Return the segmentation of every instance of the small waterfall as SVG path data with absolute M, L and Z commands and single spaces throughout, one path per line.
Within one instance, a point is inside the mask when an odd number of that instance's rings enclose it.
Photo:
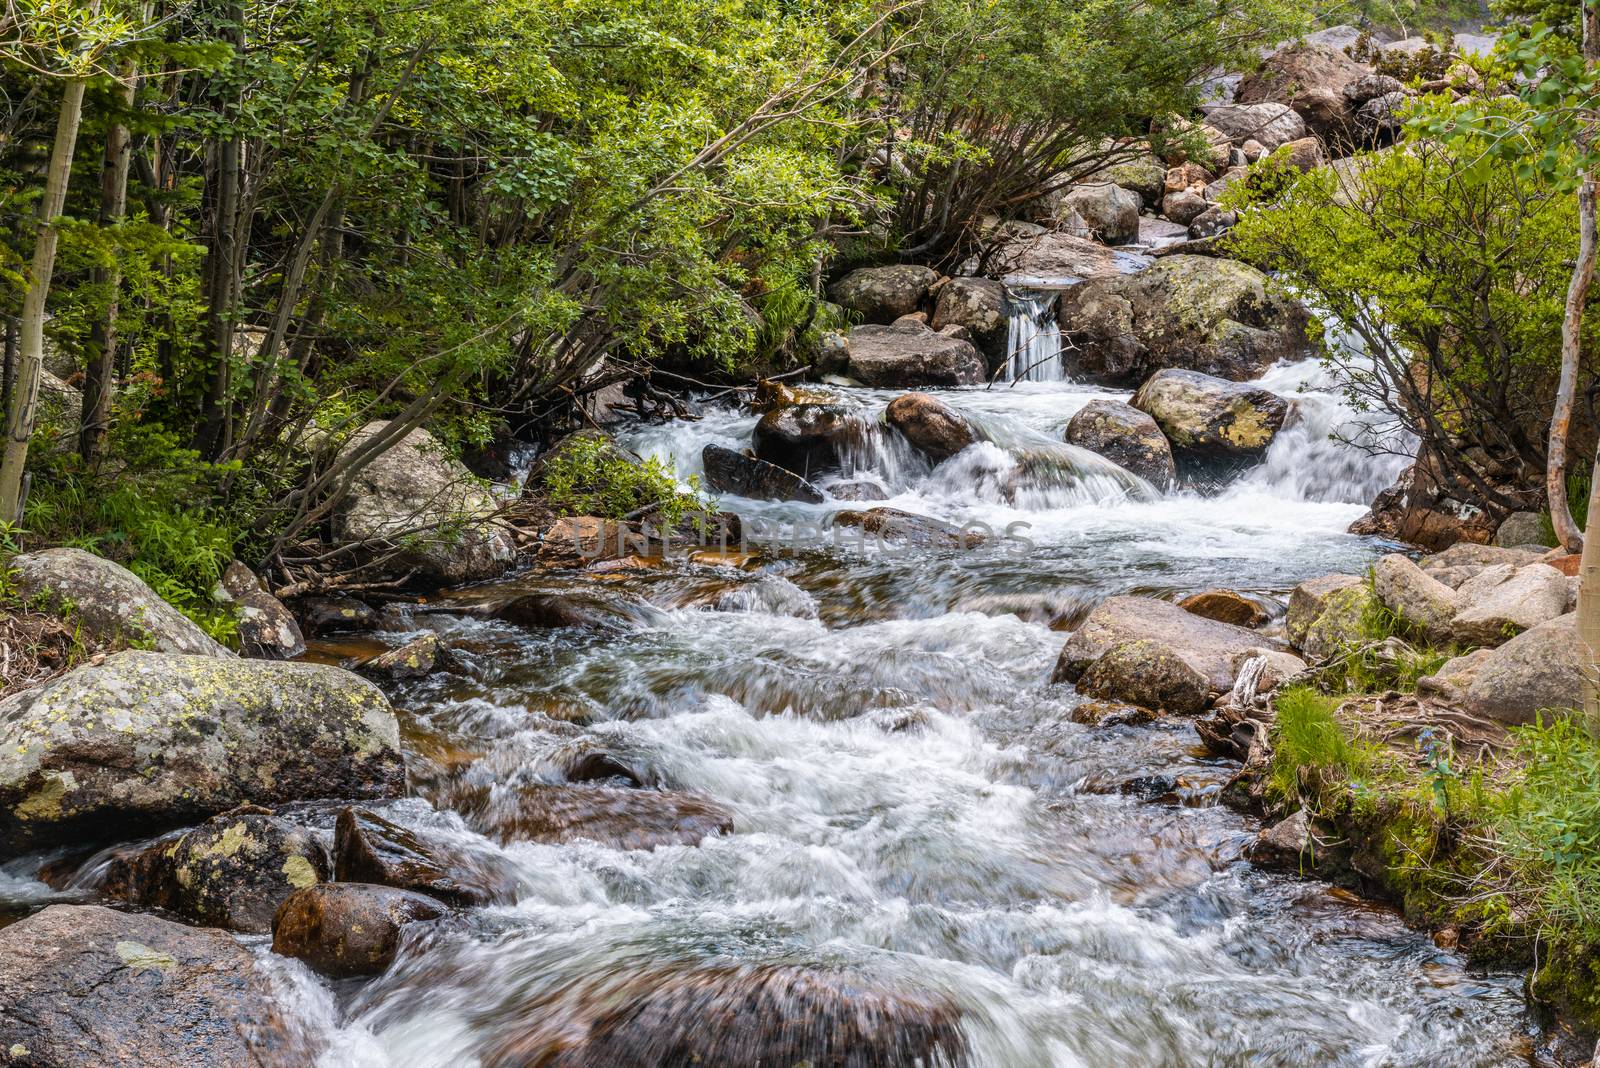
M 1060 333 L 1056 310 L 1058 295 L 1055 291 L 1015 290 L 1010 293 L 1010 314 L 1008 332 L 1008 348 L 1009 358 L 1005 381 L 1063 381 L 1066 377 L 1062 356 Z

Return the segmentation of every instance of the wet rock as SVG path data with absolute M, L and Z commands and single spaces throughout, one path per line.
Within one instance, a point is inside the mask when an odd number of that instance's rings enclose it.
M 516 1030 L 490 1042 L 483 1056 L 483 1068 L 508 1068 L 536 1064 L 550 1068 L 677 1068 L 687 1065 L 882 1068 L 930 1065 L 965 1068 L 969 1063 L 958 1007 L 945 995 L 833 965 L 681 961 L 643 963 L 622 976 L 592 977 L 545 987 L 496 1013 L 497 1018 L 518 1021 Z
M 892 265 L 881 267 L 862 268 L 852 271 L 830 287 L 830 295 L 834 303 L 858 314 L 867 323 L 888 324 L 917 310 L 927 296 L 929 290 L 939 279 L 939 273 L 927 267 L 911 265 Z
M 1091 233 L 1087 234 L 1109 245 L 1127 244 L 1138 239 L 1139 215 L 1142 202 L 1138 194 L 1108 182 L 1074 186 L 1066 190 L 1062 198 L 1062 211 L 1075 213 Z
M 1305 332 L 1308 318 L 1303 306 L 1272 291 L 1264 274 L 1245 264 L 1212 256 L 1178 254 L 1166 256 L 1139 274 L 1089 281 L 1064 292 L 1060 314 L 1064 338 L 1073 348 L 1073 371 L 1108 384 L 1133 387 L 1161 368 L 1179 368 L 1235 380 L 1251 379 L 1280 359 L 1299 357 L 1309 351 Z
M 1379 560 L 1373 570 L 1373 588 L 1378 599 L 1407 623 L 1432 641 L 1446 642 L 1452 638 L 1452 622 L 1463 606 L 1456 592 L 1423 571 L 1409 558 L 1400 554 L 1391 554 Z
M 1234 102 L 1243 104 L 1276 103 L 1287 105 L 1300 115 L 1310 132 L 1332 142 L 1346 136 L 1350 112 L 1346 103 L 1346 89 L 1353 83 L 1370 75 L 1370 68 L 1352 59 L 1340 49 L 1303 42 L 1280 49 L 1265 60 L 1257 71 L 1247 75 L 1240 83 Z
M 1246 856 L 1252 863 L 1265 868 L 1293 872 L 1307 870 L 1313 866 L 1315 846 L 1309 813 L 1303 809 L 1260 833 L 1256 839 L 1246 850 Z
M 389 575 L 410 576 L 421 582 L 458 583 L 497 577 L 514 563 L 517 551 L 510 534 L 490 520 L 497 506 L 487 489 L 457 460 L 447 455 L 430 433 L 417 428 L 360 470 L 336 516 L 337 535 L 343 543 L 360 545 Z M 340 456 L 348 456 L 388 428 L 387 421 L 368 423 L 345 444 Z
M 1170 442 L 1180 467 L 1189 476 L 1222 478 L 1262 459 L 1288 416 L 1288 402 L 1266 390 L 1186 370 L 1162 370 L 1150 378 L 1133 398 L 1132 406 L 1151 415 Z
M 1007 341 L 1009 325 L 1005 287 L 1000 282 L 984 278 L 952 278 L 939 287 L 931 325 L 937 331 L 952 326 L 963 327 L 991 370 L 1001 365 L 1007 356 Z
M 861 480 L 834 483 L 828 490 L 830 496 L 837 500 L 844 501 L 867 502 L 881 501 L 889 499 L 889 494 L 885 488 L 877 483 Z
M 53 548 L 14 556 L 9 563 L 16 592 L 21 600 L 67 614 L 89 643 L 103 648 L 139 644 L 161 652 L 184 653 L 225 658 L 234 656 L 153 591 L 141 578 L 114 562 L 76 548 Z
M 1162 202 L 1162 212 L 1170 221 L 1186 227 L 1191 225 L 1214 206 L 1200 193 L 1185 190 L 1166 194 Z
M 1235 145 L 1254 139 L 1269 151 L 1306 136 L 1307 130 L 1305 121 L 1288 105 L 1279 103 L 1235 103 L 1212 108 L 1207 111 L 1206 124 L 1224 133 Z
M 427 633 L 409 641 L 398 647 L 382 653 L 359 665 L 359 670 L 368 676 L 398 681 L 425 677 L 433 672 L 442 652 L 440 641 L 435 634 Z
M 0 856 L 63 841 L 93 840 L 184 824 L 250 802 L 267 804 L 324 797 L 391 797 L 403 788 L 404 770 L 395 718 L 381 692 L 357 676 L 334 667 L 129 651 L 0 701 Z
M 1330 574 L 1307 580 L 1297 585 L 1291 593 L 1287 607 L 1286 628 L 1291 644 L 1298 648 L 1303 648 L 1306 634 L 1327 607 L 1329 596 L 1339 591 L 1366 585 L 1366 580 L 1358 576 L 1345 574 Z
M 1156 715 L 1151 709 L 1118 701 L 1093 700 L 1083 702 L 1074 708 L 1070 715 L 1071 721 L 1085 726 L 1106 727 L 1147 725 L 1155 720 Z
M 1542 515 L 1537 512 L 1515 512 L 1505 518 L 1497 528 L 1494 541 L 1497 546 L 1512 547 L 1531 545 L 1544 545 L 1548 536 L 1545 529 L 1545 521 Z
M 277 906 L 293 891 L 327 880 L 332 873 L 328 852 L 315 835 L 261 808 L 243 808 L 214 817 L 195 829 L 132 854 L 119 855 L 111 862 L 103 889 L 106 895 L 138 905 L 163 909 L 193 923 L 247 933 L 269 933 Z
M 388 886 L 341 882 L 320 884 L 293 892 L 281 905 L 273 923 L 273 952 L 300 960 L 315 971 L 332 979 L 380 974 L 392 964 L 401 944 L 402 932 L 407 925 L 441 918 L 447 911 L 441 903 L 424 895 Z
M 479 832 L 500 842 L 529 841 L 552 843 L 587 840 L 621 850 L 648 850 L 667 845 L 697 845 L 706 836 L 733 833 L 733 813 L 715 802 L 689 793 L 601 786 L 536 784 L 513 788 L 499 785 L 465 791 L 453 801 L 456 808 Z
M 518 595 L 489 609 L 489 616 L 520 626 L 542 629 L 555 629 L 571 627 L 600 627 L 614 625 L 627 615 L 606 592 L 579 587 L 560 591 L 536 591 Z
M 842 405 L 810 403 L 797 405 L 769 412 L 761 418 L 753 432 L 753 447 L 757 458 L 803 476 L 838 467 L 845 451 L 864 440 L 867 428 L 858 413 Z
M 55 1068 L 131 1068 L 148 1065 L 296 1068 L 314 1062 L 318 1051 L 298 1039 L 281 1017 L 270 980 L 256 965 L 249 950 L 222 931 L 192 928 L 147 915 L 128 914 L 97 906 L 54 905 L 0 931 L 0 1056 L 6 1064 Z
M 707 444 L 701 452 L 707 485 L 712 491 L 761 500 L 800 501 L 808 503 L 822 503 L 824 495 L 805 479 L 782 467 L 714 444 Z
M 1476 506 L 1460 501 L 1439 485 L 1420 462 L 1402 474 L 1394 485 L 1380 493 L 1367 513 L 1348 527 L 1351 534 L 1377 536 L 1434 550 L 1443 550 L 1459 542 L 1486 543 L 1492 539 L 1494 524 L 1489 514 Z
M 1567 611 L 1568 579 L 1560 571 L 1542 562 L 1513 569 L 1508 565 L 1499 565 L 1505 570 L 1486 582 L 1481 577 L 1464 583 L 1456 592 L 1464 607 L 1449 624 L 1456 641 L 1485 646 L 1499 645 L 1517 634 L 1562 615 Z
M 1121 596 L 1107 599 L 1096 608 L 1066 642 L 1054 670 L 1053 681 L 1077 682 L 1101 656 L 1118 646 L 1144 640 L 1162 646 L 1186 662 L 1213 695 L 1230 691 L 1235 677 L 1233 662 L 1238 653 L 1268 645 L 1257 632 L 1196 616 L 1167 601 L 1141 597 Z M 1121 696 L 1103 692 L 1096 696 Z
M 987 379 L 987 365 L 971 343 L 933 330 L 921 323 L 905 321 L 889 326 L 864 326 L 855 328 L 848 336 L 848 376 L 869 387 L 884 388 L 930 386 L 952 386 L 980 384 Z
M 337 595 L 320 595 L 303 598 L 299 601 L 300 617 L 304 632 L 317 636 L 344 631 L 369 629 L 375 621 L 376 613 L 370 606 L 353 598 Z
M 1450 661 L 1435 675 L 1419 680 L 1418 695 L 1436 696 L 1472 714 L 1507 725 L 1529 725 L 1542 713 L 1546 719 L 1566 715 L 1582 705 L 1584 648 L 1576 627 L 1576 613 L 1569 613 L 1528 630 L 1495 649 L 1481 649 Z
M 830 519 L 830 526 L 860 529 L 865 534 L 882 540 L 934 548 L 971 548 L 987 541 L 987 536 L 979 532 L 967 531 L 936 519 L 885 507 L 880 507 L 861 511 L 844 511 L 836 513 Z
M 927 394 L 913 392 L 896 397 L 886 408 L 887 422 L 896 429 L 915 447 L 936 463 L 948 459 L 979 440 L 979 434 L 968 420 L 940 400 Z
M 1189 595 L 1178 602 L 1180 607 L 1193 614 L 1221 622 L 1252 629 L 1262 626 L 1271 618 L 1268 612 L 1258 603 L 1232 590 L 1216 589 Z
M 235 604 L 238 615 L 237 628 L 241 652 L 244 656 L 265 659 L 294 659 L 305 652 L 304 637 L 292 613 L 264 587 L 259 578 L 242 562 L 235 560 L 225 570 L 216 593 L 218 600 Z
M 441 843 L 432 841 L 363 808 L 347 807 L 341 810 L 335 824 L 334 871 L 337 881 L 376 884 L 422 893 L 455 906 L 466 907 L 508 902 L 515 898 L 515 881 L 508 873 L 493 866 L 486 859 L 454 853 Z
M 1094 399 L 1074 415 L 1065 432 L 1065 442 L 1093 451 L 1165 491 L 1176 481 L 1176 471 L 1170 445 L 1153 418 L 1123 402 L 1106 399 Z
M 1194 715 L 1204 710 L 1210 699 L 1207 679 L 1170 646 L 1156 641 L 1142 639 L 1123 642 L 1113 645 L 1093 661 L 1077 681 L 1078 691 L 1088 696 L 1127 701 L 1154 711 L 1182 715 Z

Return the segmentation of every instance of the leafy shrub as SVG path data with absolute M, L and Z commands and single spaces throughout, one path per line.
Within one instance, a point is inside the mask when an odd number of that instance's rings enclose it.
M 634 518 L 651 511 L 671 526 L 704 507 L 698 496 L 699 479 L 690 479 L 690 493 L 680 490 L 669 462 L 653 457 L 638 459 L 599 434 L 584 433 L 567 438 L 545 458 L 536 476 L 550 506 L 560 514 L 590 515 L 614 519 Z

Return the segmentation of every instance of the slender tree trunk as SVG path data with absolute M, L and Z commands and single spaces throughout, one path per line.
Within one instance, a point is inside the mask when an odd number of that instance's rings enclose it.
M 80 77 L 65 81 L 44 193 L 39 208 L 40 225 L 23 302 L 16 381 L 8 402 L 4 450 L 0 460 L 0 521 L 20 524 L 25 501 L 24 478 L 27 456 L 35 421 L 38 395 L 43 366 L 43 326 L 59 235 L 55 220 L 63 210 L 82 111 L 86 82 Z
M 110 424 L 116 366 L 117 326 L 121 277 L 120 266 L 115 265 L 94 271 L 95 282 L 106 287 L 110 294 L 104 315 L 93 327 L 89 341 L 79 436 L 79 452 L 86 466 L 93 467 L 100 459 Z M 101 204 L 99 222 L 102 227 L 114 226 L 125 217 L 131 153 L 128 128 L 122 121 L 110 123 L 107 131 L 102 173 Z M 120 73 L 122 105 L 131 112 L 134 102 L 136 69 L 130 60 Z
M 1583 649 L 1583 721 L 1590 735 L 1600 739 L 1600 544 L 1600 537 L 1581 538 L 1580 582 L 1576 623 Z M 1580 257 L 1573 278 L 1573 289 L 1579 289 L 1580 276 L 1584 274 L 1580 295 L 1585 297 L 1596 266 L 1596 191 L 1593 173 L 1586 173 L 1580 193 Z M 1575 304 L 1570 293 L 1563 326 L 1563 357 L 1562 384 L 1566 387 L 1569 370 L 1575 383 L 1584 306 L 1581 299 Z M 1600 0 L 1584 0 L 1581 7 L 1583 55 L 1591 68 L 1600 57 Z M 1584 530 L 1600 532 L 1600 452 L 1597 452 Z M 1568 516 L 1564 487 L 1559 502 L 1553 495 L 1550 502 L 1552 516 Z M 1585 130 L 1585 140 L 1593 138 L 1593 128 Z M 1571 399 L 1567 398 L 1567 415 L 1570 419 Z

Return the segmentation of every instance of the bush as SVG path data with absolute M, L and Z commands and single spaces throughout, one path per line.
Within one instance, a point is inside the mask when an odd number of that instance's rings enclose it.
M 638 459 L 599 434 L 583 433 L 567 438 L 546 457 L 535 476 L 551 508 L 560 514 L 595 516 L 621 520 L 653 513 L 671 526 L 704 507 L 698 495 L 698 479 L 690 479 L 690 492 L 681 491 L 669 463 L 654 457 Z

